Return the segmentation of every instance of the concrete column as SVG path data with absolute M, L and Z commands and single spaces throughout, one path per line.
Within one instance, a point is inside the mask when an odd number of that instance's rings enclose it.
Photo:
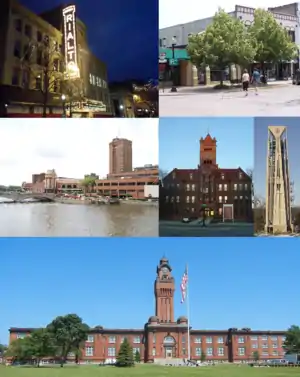
M 198 71 L 196 66 L 194 64 L 192 67 L 192 85 L 194 86 L 198 86 Z
M 212 84 L 211 83 L 210 68 L 209 66 L 206 66 L 205 70 L 206 80 L 205 84 L 208 85 Z

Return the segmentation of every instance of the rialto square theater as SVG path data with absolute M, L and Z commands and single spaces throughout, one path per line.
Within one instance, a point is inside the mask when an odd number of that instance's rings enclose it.
M 38 117 L 42 116 L 57 117 L 65 116 L 82 117 L 108 117 L 113 115 L 107 80 L 107 66 L 91 52 L 87 40 L 88 28 L 77 16 L 76 5 L 60 6 L 38 15 L 23 6 L 16 0 L 2 0 L 0 5 L 1 15 L 1 28 L 2 42 L 0 46 L 0 117 Z
M 282 358 L 284 354 L 283 345 L 285 338 L 285 331 L 257 330 L 232 328 L 223 330 L 197 330 L 192 328 L 187 316 L 181 316 L 175 319 L 174 312 L 174 304 L 175 280 L 172 274 L 172 268 L 167 258 L 162 258 L 157 266 L 154 284 L 155 304 L 155 315 L 150 317 L 142 329 L 127 329 L 96 327 L 91 329 L 87 337 L 80 361 L 83 364 L 114 363 L 121 344 L 126 337 L 133 348 L 134 353 L 139 352 L 142 361 L 152 363 L 179 362 L 184 359 L 201 360 L 201 354 L 205 353 L 205 359 L 217 362 L 246 362 L 254 359 L 253 352 L 258 352 L 261 360 L 265 360 Z M 27 336 L 35 329 L 31 328 L 15 328 L 10 328 L 10 341 Z M 187 293 L 188 283 L 188 274 L 187 269 L 183 274 L 180 284 L 183 305 L 188 306 L 188 297 Z M 75 361 L 74 354 L 69 354 L 69 362 Z

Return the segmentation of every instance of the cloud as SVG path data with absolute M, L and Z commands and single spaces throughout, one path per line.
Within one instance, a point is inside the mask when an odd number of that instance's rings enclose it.
M 61 159 L 65 157 L 65 155 L 64 151 L 54 147 L 38 147 L 35 151 L 34 153 L 40 158 L 51 159 Z

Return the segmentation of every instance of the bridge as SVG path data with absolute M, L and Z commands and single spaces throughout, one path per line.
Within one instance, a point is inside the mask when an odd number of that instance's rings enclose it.
M 0 192 L 0 199 L 3 198 L 11 199 L 12 200 L 16 201 L 20 201 L 28 199 L 35 199 L 43 201 L 53 201 L 55 196 L 55 194 L 49 193 L 27 193 L 9 192 L 11 193 L 4 192 Z

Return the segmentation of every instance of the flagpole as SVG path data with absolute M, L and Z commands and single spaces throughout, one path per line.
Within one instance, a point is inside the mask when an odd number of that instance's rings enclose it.
M 186 298 L 187 322 L 187 327 L 188 345 L 188 360 L 191 360 L 190 343 L 190 316 L 189 299 L 189 280 L 188 265 L 186 265 L 186 272 L 188 277 L 186 289 Z

